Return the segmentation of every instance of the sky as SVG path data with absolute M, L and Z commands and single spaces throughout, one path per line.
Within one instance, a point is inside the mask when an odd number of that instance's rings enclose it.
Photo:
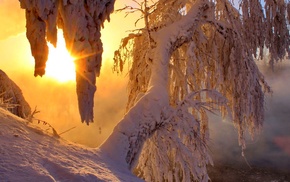
M 95 118 L 94 123 L 89 126 L 81 124 L 77 106 L 77 100 L 75 88 L 75 81 L 64 82 L 60 82 L 47 76 L 34 78 L 33 74 L 34 60 L 30 52 L 30 47 L 25 35 L 25 12 L 20 7 L 18 0 L 0 0 L 0 20 L 1 24 L 0 33 L 0 67 L 22 90 L 25 97 L 33 110 L 36 106 L 40 113 L 34 116 L 51 124 L 64 139 L 86 145 L 92 147 L 96 147 L 102 143 L 112 131 L 113 128 L 125 113 L 126 95 L 126 87 L 127 79 L 126 74 L 119 75 L 112 73 L 113 55 L 114 51 L 118 48 L 121 38 L 127 35 L 129 30 L 135 29 L 134 21 L 139 18 L 132 14 L 125 18 L 123 13 L 113 13 L 111 16 L 111 23 L 106 22 L 105 27 L 102 31 L 102 38 L 104 50 L 103 57 L 103 64 L 100 77 L 97 80 L 97 91 L 95 95 Z M 247 150 L 246 155 L 251 163 L 259 163 L 279 166 L 279 163 L 285 167 L 290 159 L 289 149 L 282 147 L 290 142 L 289 132 L 290 90 L 289 80 L 290 76 L 290 64 L 281 65 L 279 64 L 273 72 L 266 69 L 263 71 L 274 91 L 273 96 L 266 95 L 266 118 L 262 134 L 253 141 L 248 141 L 249 145 Z M 240 148 L 237 143 L 237 134 L 230 123 L 222 122 L 217 116 L 210 124 L 212 141 L 212 147 L 216 161 L 233 161 L 240 160 L 245 163 L 245 160 L 240 158 Z M 115 7 L 117 9 L 129 4 L 127 0 L 117 0 Z M 227 160 L 230 158 L 234 160 Z

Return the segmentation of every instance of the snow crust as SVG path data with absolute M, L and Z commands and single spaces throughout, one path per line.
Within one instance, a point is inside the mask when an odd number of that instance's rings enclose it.
M 52 136 L 48 133 L 38 128 L 34 125 L 26 123 L 26 120 L 19 118 L 7 111 L 0 108 L 0 164 L 0 181 L 11 181 L 15 182 L 26 181 L 41 181 L 45 182 L 56 181 L 86 181 L 90 182 L 95 181 L 115 181 L 124 181 L 128 182 L 133 181 L 143 181 L 136 177 L 125 167 L 115 162 L 104 153 L 97 149 L 87 148 L 83 146 L 77 145 Z M 117 150 L 115 155 L 118 155 Z
M 81 0 L 64 0 L 60 1 L 52 0 L 20 0 L 21 7 L 26 10 L 26 19 L 27 37 L 31 46 L 31 52 L 35 59 L 35 76 L 43 76 L 45 73 L 45 68 L 48 55 L 48 50 L 47 41 L 51 42 L 54 45 L 56 45 L 57 39 L 57 26 L 63 30 L 67 48 L 76 59 L 76 73 L 77 91 L 79 107 L 82 122 L 86 122 L 88 124 L 93 121 L 94 94 L 96 90 L 96 77 L 99 76 L 101 67 L 103 47 L 102 46 L 100 30 L 105 20 L 109 20 L 109 14 L 113 11 L 115 0 L 89 0 L 85 1 Z

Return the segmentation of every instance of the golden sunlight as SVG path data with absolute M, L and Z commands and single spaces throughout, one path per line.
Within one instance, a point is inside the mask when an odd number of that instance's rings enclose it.
M 71 81 L 75 80 L 75 68 L 74 59 L 70 54 L 65 45 L 65 41 L 63 37 L 63 33 L 61 29 L 58 29 L 58 39 L 56 49 L 52 44 L 48 43 L 49 51 L 48 59 L 46 65 L 46 71 L 45 75 L 50 78 L 52 78 L 58 81 L 63 83 L 64 82 Z

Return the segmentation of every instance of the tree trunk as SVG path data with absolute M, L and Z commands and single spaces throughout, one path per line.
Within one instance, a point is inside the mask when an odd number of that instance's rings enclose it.
M 163 127 L 168 121 L 169 112 L 170 104 L 169 106 L 168 83 L 168 70 L 171 53 L 180 46 L 190 40 L 191 37 L 197 23 L 203 16 L 206 11 L 209 7 L 208 1 L 198 1 L 185 16 L 178 21 L 160 30 L 152 35 L 153 38 L 156 43 L 156 48 L 152 50 L 153 54 L 153 61 L 151 66 L 152 72 L 149 84 L 148 89 L 144 96 L 139 99 L 114 129 L 113 133 L 109 137 L 100 147 L 101 150 L 114 160 L 132 169 L 138 160 L 141 151 L 144 143 L 158 128 Z

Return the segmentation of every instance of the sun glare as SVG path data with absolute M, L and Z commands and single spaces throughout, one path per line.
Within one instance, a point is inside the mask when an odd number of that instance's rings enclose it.
M 74 59 L 70 54 L 66 48 L 65 43 L 65 41 L 63 37 L 63 33 L 61 29 L 59 29 L 58 32 L 58 39 L 56 49 L 52 44 L 48 43 L 49 51 L 48 60 L 46 64 L 46 71 L 45 75 L 50 78 L 52 78 L 60 82 L 66 82 L 75 80 L 75 68 Z

